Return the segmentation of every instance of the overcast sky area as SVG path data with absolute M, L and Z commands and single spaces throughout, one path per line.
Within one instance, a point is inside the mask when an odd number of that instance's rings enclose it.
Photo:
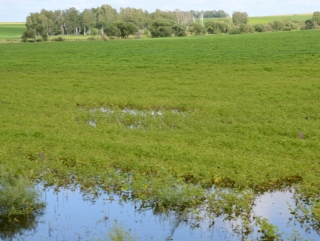
M 74 7 L 80 11 L 82 11 L 87 8 L 98 7 L 104 4 L 108 4 L 118 10 L 122 7 L 127 7 L 140 8 L 152 12 L 156 9 L 169 10 L 179 9 L 184 11 L 193 10 L 223 10 L 231 15 L 233 11 L 247 12 L 249 16 L 264 16 L 286 14 L 293 14 L 312 13 L 315 11 L 320 11 L 320 0 L 218 0 L 150 0 L 84 0 L 0 0 L 0 22 L 25 22 L 27 16 L 32 12 L 39 12 L 43 9 L 50 10 L 63 10 Z

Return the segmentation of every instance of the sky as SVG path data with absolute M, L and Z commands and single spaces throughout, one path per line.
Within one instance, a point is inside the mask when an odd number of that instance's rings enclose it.
M 98 7 L 104 4 L 108 4 L 118 10 L 122 7 L 127 7 L 140 8 L 152 12 L 156 9 L 169 10 L 179 9 L 184 11 L 193 10 L 223 10 L 231 15 L 233 11 L 247 12 L 249 16 L 264 16 L 286 14 L 295 14 L 312 13 L 315 11 L 320 11 L 320 0 L 218 0 L 138 0 L 57 0 L 0 0 L 0 22 L 25 22 L 27 16 L 32 12 L 39 12 L 43 9 L 50 10 L 62 10 L 74 7 L 80 11 L 82 11 L 87 8 Z

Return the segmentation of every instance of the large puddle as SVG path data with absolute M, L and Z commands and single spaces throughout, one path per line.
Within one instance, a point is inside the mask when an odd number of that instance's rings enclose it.
M 108 231 L 115 225 L 122 225 L 127 230 L 131 232 L 133 237 L 135 233 L 139 240 L 182 240 L 186 241 L 219 240 L 231 241 L 248 240 L 234 233 L 232 227 L 236 221 L 224 221 L 222 216 L 213 219 L 205 218 L 198 224 L 188 221 L 188 215 L 173 213 L 158 215 L 151 210 L 138 211 L 139 204 L 132 201 L 125 202 L 121 200 L 116 196 L 111 196 L 107 194 L 102 194 L 95 198 L 85 195 L 78 189 L 73 190 L 67 189 L 60 189 L 57 193 L 53 188 L 48 188 L 43 191 L 43 199 L 48 203 L 44 215 L 38 218 L 36 225 L 26 230 L 27 229 L 16 230 L 15 234 L 5 230 L 0 227 L 0 239 L 7 240 L 24 240 L 28 241 L 45 240 L 107 240 Z M 320 236 L 307 224 L 302 225 L 294 221 L 293 217 L 290 213 L 289 207 L 293 208 L 297 207 L 292 193 L 288 191 L 284 192 L 280 192 L 266 193 L 258 198 L 255 202 L 254 211 L 255 215 L 265 217 L 273 224 L 279 227 L 279 232 L 283 234 L 284 240 L 320 240 Z M 247 237 L 250 240 L 259 240 L 261 236 L 257 230 Z

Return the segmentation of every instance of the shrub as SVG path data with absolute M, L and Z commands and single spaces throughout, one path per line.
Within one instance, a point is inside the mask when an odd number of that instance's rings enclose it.
M 291 31 L 292 29 L 292 28 L 288 26 L 284 26 L 286 27 L 283 27 L 282 31 Z
M 9 173 L 1 174 L 0 185 L 0 221 L 10 222 L 10 220 L 17 220 L 22 219 L 26 217 L 31 218 L 36 216 L 42 212 L 45 206 L 44 202 L 40 201 L 40 195 L 34 187 L 34 184 L 28 179 L 22 176 L 15 176 Z
M 94 36 L 99 34 L 99 30 L 96 28 L 91 28 L 90 31 L 90 35 L 94 35 Z
M 241 30 L 239 26 L 235 26 L 229 30 L 229 33 L 232 34 L 241 34 Z
M 153 22 L 149 30 L 150 30 L 151 36 L 155 38 L 156 37 L 171 37 L 173 32 L 172 28 L 173 24 L 174 23 L 170 20 L 164 19 L 158 19 Z
M 285 24 L 284 22 L 279 20 L 276 20 L 270 23 L 270 24 L 273 30 L 276 31 L 281 31 L 282 29 L 285 25 Z
M 305 30 L 316 29 L 317 27 L 317 26 L 316 22 L 311 19 L 309 19 L 305 21 Z
M 265 32 L 266 30 L 264 26 L 265 25 L 260 24 L 256 24 L 255 26 L 254 24 L 254 30 L 257 32 Z
M 182 37 L 187 35 L 186 32 L 186 27 L 183 25 L 181 25 L 177 24 L 173 26 L 172 29 L 174 33 L 175 36 Z
M 254 27 L 251 25 L 245 24 L 241 23 L 243 24 L 240 24 L 240 33 L 253 33 L 254 31 Z
M 206 28 L 200 24 L 196 23 L 192 23 L 189 27 L 189 30 L 192 35 L 194 33 L 196 35 L 202 35 L 206 33 Z
M 59 36 L 60 37 L 53 38 L 52 41 L 65 41 L 65 39 L 63 37 Z
M 28 29 L 27 31 L 26 29 L 21 37 L 23 42 L 27 42 L 29 40 L 27 39 L 32 39 L 33 41 L 31 42 L 35 42 L 36 40 L 35 41 L 36 37 L 36 31 L 31 29 Z
M 96 40 L 96 37 L 88 37 L 87 40 Z
M 111 229 L 109 230 L 108 235 L 105 239 L 99 239 L 96 241 L 137 241 L 138 239 L 137 235 L 133 236 L 132 236 L 130 232 L 125 229 L 123 224 L 119 225 L 117 225 L 114 221 L 114 223 Z

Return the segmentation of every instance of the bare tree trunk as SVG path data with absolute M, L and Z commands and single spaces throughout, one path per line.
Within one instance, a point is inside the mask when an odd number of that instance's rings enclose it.
M 84 27 L 84 35 L 86 35 L 86 27 Z

